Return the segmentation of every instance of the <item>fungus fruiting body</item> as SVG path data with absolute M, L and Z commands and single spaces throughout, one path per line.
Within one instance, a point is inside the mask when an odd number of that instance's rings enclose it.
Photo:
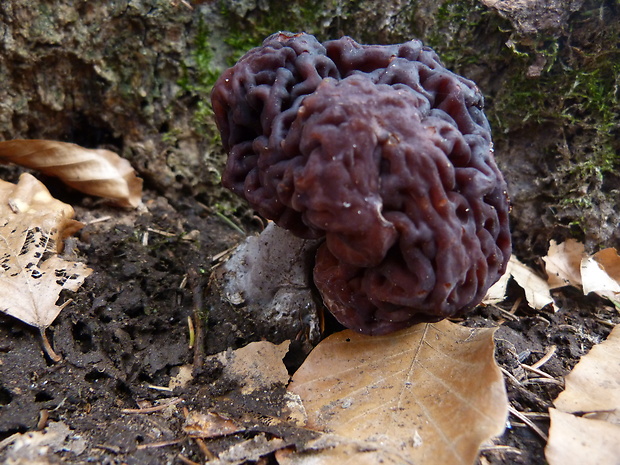
M 479 304 L 489 287 L 504 273 L 511 251 L 506 184 L 494 161 L 489 124 L 483 112 L 483 97 L 474 83 L 445 69 L 432 49 L 415 40 L 399 45 L 361 45 L 348 37 L 321 43 L 308 34 L 277 33 L 267 38 L 261 47 L 251 50 L 217 80 L 212 95 L 213 110 L 229 157 L 223 177 L 224 185 L 244 198 L 262 215 L 303 238 L 325 238 L 316 255 L 314 279 L 327 307 L 343 325 L 367 334 L 383 334 L 420 322 L 431 322 L 464 313 Z

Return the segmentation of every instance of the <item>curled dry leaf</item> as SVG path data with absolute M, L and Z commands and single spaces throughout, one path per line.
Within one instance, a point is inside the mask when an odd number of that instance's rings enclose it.
M 86 194 L 103 197 L 114 201 L 117 205 L 127 207 L 136 207 L 141 203 L 142 180 L 136 176 L 134 171 L 129 162 L 113 152 L 103 149 L 87 149 L 71 143 L 43 140 L 11 140 L 0 142 L 0 158 L 6 162 L 11 162 L 30 168 L 38 170 L 48 175 L 60 178 L 64 183 Z
M 580 269 L 582 260 L 585 255 L 585 246 L 581 243 L 574 239 L 569 239 L 559 244 L 555 240 L 551 240 L 547 255 L 543 259 L 548 277 L 549 288 L 553 289 L 569 285 L 577 287 L 581 286 L 582 282 Z
M 504 431 L 508 403 L 501 373 L 493 357 L 494 346 L 492 329 L 470 329 L 445 321 L 433 324 L 422 324 L 385 336 L 365 336 L 349 330 L 330 336 L 317 346 L 294 376 L 289 390 L 301 397 L 307 411 L 309 428 L 330 433 L 309 444 L 304 451 L 279 453 L 278 458 L 282 463 L 304 464 L 308 463 L 335 464 L 350 463 L 449 464 L 471 464 L 475 462 L 481 442 Z
M 591 463 L 599 465 L 618 464 L 620 451 L 620 326 L 616 326 L 604 342 L 595 346 L 579 362 L 565 380 L 566 388 L 554 402 L 557 409 L 550 409 L 551 419 L 551 426 L 545 454 L 550 465 L 566 465 Z
M 507 270 L 494 285 L 490 287 L 482 302 L 482 303 L 487 305 L 496 303 L 504 301 L 506 297 L 507 287 L 511 275 Z
M 581 273 L 583 284 L 583 291 L 585 295 L 593 292 L 614 302 L 620 301 L 620 258 L 615 248 L 608 248 L 600 251 L 590 257 L 585 257 L 581 263 Z
M 192 437 L 210 438 L 228 435 L 244 430 L 244 427 L 236 423 L 231 419 L 217 413 L 211 412 L 202 413 L 200 412 L 189 412 L 186 418 L 183 430 Z
M 550 304 L 555 309 L 554 301 L 550 293 L 550 287 L 546 280 L 541 277 L 533 270 L 519 261 L 516 257 L 512 256 L 507 267 L 507 271 L 524 290 L 526 299 L 531 308 L 540 309 Z
M 53 198 L 42 184 L 29 174 L 23 174 L 17 186 L 4 182 L 0 182 L 0 288 L 0 310 L 28 324 L 38 328 L 41 332 L 46 350 L 52 359 L 59 360 L 47 343 L 44 331 L 54 320 L 65 305 L 56 305 L 60 292 L 64 289 L 76 291 L 92 271 L 83 263 L 66 261 L 57 255 L 59 240 L 70 232 L 76 231 L 82 224 L 72 220 L 73 208 Z

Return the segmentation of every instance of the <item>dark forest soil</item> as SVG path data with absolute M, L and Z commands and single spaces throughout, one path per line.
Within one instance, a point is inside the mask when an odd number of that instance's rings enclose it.
M 266 401 L 251 405 L 228 395 L 236 387 L 221 377 L 221 367 L 206 356 L 242 346 L 254 340 L 272 340 L 265 323 L 243 320 L 235 308 L 209 293 L 209 278 L 217 257 L 244 237 L 193 199 L 172 203 L 147 191 L 144 210 L 128 212 L 83 200 L 76 216 L 87 225 L 68 243 L 64 254 L 85 261 L 95 271 L 78 292 L 62 297 L 74 299 L 47 331 L 55 349 L 64 359 L 54 364 L 43 353 L 37 331 L 0 313 L 0 463 L 57 463 L 154 464 L 204 462 L 209 454 L 258 434 L 256 428 L 201 443 L 189 438 L 183 429 L 187 412 L 216 410 L 232 417 L 252 413 L 263 416 L 270 407 Z M 514 286 L 507 301 L 497 306 L 480 307 L 461 323 L 470 326 L 497 326 L 497 360 L 506 373 L 506 384 L 512 408 L 527 415 L 545 434 L 548 429 L 547 410 L 562 388 L 562 378 L 590 348 L 608 335 L 612 325 L 619 322 L 617 311 L 602 299 L 581 296 L 578 290 L 562 289 L 555 295 L 561 311 L 533 311 L 523 302 L 521 290 Z M 544 464 L 544 439 L 521 420 L 511 414 L 505 434 L 483 450 L 480 462 L 496 464 Z M 15 452 L 16 435 L 60 424 L 70 427 L 36 459 L 35 451 Z M 184 387 L 169 388 L 170 382 L 184 365 L 192 367 L 194 376 Z M 541 368 L 550 378 L 526 371 L 522 364 L 534 364 L 555 346 L 555 353 Z M 204 335 L 204 344 L 190 349 L 188 318 L 195 318 L 198 333 Z M 173 406 L 150 413 L 135 413 L 128 409 L 155 407 L 172 401 Z M 260 463 L 277 463 L 269 456 Z M 299 362 L 299 354 L 291 369 Z

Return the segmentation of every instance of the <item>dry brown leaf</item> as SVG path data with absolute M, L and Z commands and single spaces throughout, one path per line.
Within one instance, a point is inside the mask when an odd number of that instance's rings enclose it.
M 548 278 L 549 287 L 553 289 L 569 285 L 580 287 L 582 283 L 581 274 L 581 262 L 585 254 L 585 246 L 581 243 L 574 239 L 569 239 L 558 245 L 554 240 L 551 240 L 547 256 L 543 257 Z
M 183 429 L 190 437 L 211 438 L 229 435 L 242 431 L 246 428 L 236 423 L 231 419 L 217 413 L 211 412 L 202 413 L 200 412 L 188 412 Z
M 495 284 L 489 288 L 482 302 L 484 304 L 492 304 L 502 302 L 505 300 L 506 296 L 508 282 L 511 276 L 509 272 L 505 272 Z
M 598 252 L 590 257 L 585 257 L 581 263 L 581 273 L 583 284 L 583 291 L 585 295 L 593 292 L 612 301 L 616 302 L 620 301 L 620 259 L 615 248 L 608 248 Z
M 290 341 L 285 341 L 277 346 L 267 341 L 258 341 L 236 350 L 221 353 L 215 356 L 223 365 L 223 374 L 226 378 L 235 380 L 241 387 L 241 394 L 246 395 L 258 390 L 266 390 L 277 384 L 286 385 L 289 380 L 289 374 L 282 360 L 288 351 Z
M 57 251 L 61 249 L 63 239 L 73 234 L 83 227 L 83 224 L 73 219 L 75 212 L 71 206 L 52 197 L 46 187 L 32 175 L 25 173 L 20 176 L 19 183 L 15 184 L 0 180 L 0 218 L 8 220 L 19 214 L 19 221 L 40 225 L 50 236 L 51 241 L 55 242 Z
M 0 209 L 2 216 L 0 223 L 0 310 L 39 329 L 46 343 L 44 331 L 54 320 L 63 307 L 56 304 L 62 289 L 77 290 L 92 270 L 82 263 L 65 261 L 56 254 L 58 239 L 63 237 L 67 230 L 74 230 L 80 224 L 71 220 L 73 210 L 67 205 L 54 199 L 43 185 L 29 174 L 23 174 L 18 184 L 11 189 L 5 182 L 0 183 Z M 50 347 L 45 347 L 52 359 L 59 360 Z
M 616 326 L 605 341 L 594 346 L 587 355 L 583 356 L 579 362 L 565 378 L 565 389 L 554 402 L 555 407 L 567 413 L 582 412 L 591 412 L 588 417 L 604 420 L 620 426 L 620 326 Z
M 81 454 L 87 449 L 87 441 L 79 435 L 73 433 L 69 426 L 61 422 L 50 422 L 43 431 L 31 431 L 24 433 L 16 433 L 3 441 L 8 447 L 2 464 L 9 465 L 40 465 L 57 464 L 59 454 L 70 452 L 76 456 Z
M 600 465 L 618 465 L 620 461 L 620 426 L 603 421 L 575 416 L 555 409 L 550 409 L 551 426 L 549 433 L 549 440 L 545 449 L 545 456 L 549 465 L 583 465 L 587 464 Z
M 289 390 L 302 398 L 308 415 L 308 428 L 331 433 L 321 437 L 305 451 L 285 458 L 288 452 L 278 453 L 282 463 L 306 463 L 337 464 L 356 463 L 443 464 L 474 464 L 481 442 L 503 431 L 508 407 L 502 375 L 493 357 L 493 329 L 470 329 L 445 321 L 434 324 L 422 324 L 385 336 L 364 336 L 348 330 L 330 336 L 316 347 L 293 377 Z
M 0 142 L 0 157 L 6 162 L 10 162 L 41 171 L 47 175 L 59 177 L 66 184 L 84 193 L 110 199 L 120 206 L 129 207 L 137 207 L 141 202 L 142 180 L 136 176 L 134 171 L 129 162 L 113 152 L 103 149 L 87 149 L 71 143 L 43 140 L 11 140 Z
M 540 309 L 550 304 L 555 309 L 555 305 L 550 293 L 550 288 L 548 283 L 531 269 L 519 261 L 516 257 L 512 256 L 507 267 L 507 271 L 524 290 L 526 299 L 531 308 Z
M 616 326 L 605 341 L 593 347 L 565 378 L 565 389 L 554 402 L 557 409 L 550 409 L 551 423 L 549 438 L 545 453 L 550 465 L 565 465 L 591 463 L 599 465 L 618 464 L 620 455 L 620 326 Z

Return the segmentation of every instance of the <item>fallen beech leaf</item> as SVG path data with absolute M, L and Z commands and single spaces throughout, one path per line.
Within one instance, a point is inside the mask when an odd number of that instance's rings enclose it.
M 211 412 L 204 413 L 196 412 L 191 412 L 187 415 L 183 429 L 190 437 L 211 438 L 233 434 L 246 429 L 242 426 L 237 424 L 231 419 L 225 417 L 217 413 Z
M 134 171 L 129 162 L 113 152 L 103 149 L 87 149 L 71 143 L 43 140 L 10 140 L 0 142 L 0 157 L 6 162 L 10 162 L 41 171 L 47 175 L 59 177 L 66 184 L 84 193 L 110 199 L 120 206 L 127 207 L 137 207 L 141 202 L 142 180 L 136 176 Z
M 309 428 L 330 433 L 319 438 L 304 451 L 293 454 L 295 464 L 307 463 L 336 464 L 348 463 L 453 464 L 473 464 L 481 443 L 503 431 L 507 414 L 507 398 L 501 373 L 494 359 L 493 329 L 470 329 L 445 321 L 432 324 L 422 324 L 384 336 L 366 336 L 347 330 L 328 337 L 316 347 L 293 377 L 289 390 L 301 397 L 307 411 Z M 289 461 L 291 452 L 281 452 L 277 457 Z
M 64 236 L 67 230 L 75 230 L 80 224 L 71 220 L 73 209 L 53 198 L 44 186 L 29 174 L 25 174 L 20 177 L 19 184 L 10 189 L 5 182 L 0 183 L 0 211 L 2 215 L 0 222 L 0 310 L 39 329 L 43 338 L 44 348 L 53 360 L 59 360 L 45 337 L 45 330 L 54 320 L 63 307 L 56 304 L 62 289 L 77 290 L 92 270 L 82 263 L 65 261 L 56 254 L 58 239 Z
M 290 341 L 286 341 L 278 345 L 265 341 L 258 341 L 236 350 L 224 352 L 215 356 L 223 365 L 223 376 L 239 383 L 241 387 L 241 394 L 246 395 L 258 390 L 267 390 L 277 384 L 286 385 L 289 380 L 289 374 L 282 360 L 288 351 Z
M 248 463 L 255 463 L 264 456 L 290 444 L 279 438 L 268 437 L 265 433 L 260 433 L 252 438 L 232 446 L 220 454 L 217 460 L 208 461 L 209 465 L 242 465 Z
M 524 290 L 526 299 L 531 308 L 540 309 L 550 304 L 555 309 L 554 301 L 550 294 L 550 288 L 548 283 L 531 269 L 522 263 L 516 258 L 512 256 L 509 261 L 507 271 Z
M 619 301 L 620 287 L 620 259 L 615 248 L 606 248 L 589 257 L 584 258 L 581 263 L 581 273 L 583 284 L 583 291 L 585 295 L 593 292 L 612 301 Z
M 554 240 L 551 240 L 547 256 L 543 257 L 545 264 L 545 268 L 548 275 L 548 283 L 550 288 L 553 289 L 569 285 L 579 287 L 582 285 L 581 272 L 581 262 L 585 254 L 585 246 L 581 243 L 574 239 L 569 239 L 558 245 Z
M 24 223 L 39 224 L 50 236 L 51 241 L 55 243 L 57 252 L 61 250 L 63 239 L 73 234 L 82 228 L 83 224 L 73 219 L 75 212 L 71 206 L 52 197 L 46 187 L 32 175 L 25 173 L 20 176 L 18 185 L 0 180 L 0 218 L 7 220 L 17 218 Z
M 594 346 L 587 355 L 583 356 L 579 362 L 565 378 L 565 389 L 554 402 L 555 407 L 567 413 L 582 412 L 590 412 L 589 417 L 610 422 L 620 426 L 620 326 L 616 326 L 609 335 L 605 341 Z
M 549 433 L 549 440 L 545 449 L 545 456 L 549 465 L 582 465 L 586 464 L 607 465 L 618 465 L 620 456 L 620 426 L 603 421 L 575 416 L 555 409 L 550 409 L 551 426 Z
M 83 453 L 87 447 L 87 443 L 85 439 L 79 435 L 73 433 L 69 426 L 61 422 L 50 422 L 44 430 L 40 431 L 32 431 L 24 433 L 16 433 L 3 441 L 3 447 L 8 445 L 6 454 L 2 457 L 5 459 L 4 464 L 9 465 L 45 465 L 53 463 L 58 463 L 56 459 L 59 454 L 70 452 L 77 456 Z
M 489 288 L 486 295 L 482 302 L 484 304 L 491 304 L 500 302 L 505 301 L 508 282 L 510 278 L 510 272 L 505 272 L 495 284 Z
M 548 443 L 545 450 L 545 454 L 550 465 L 566 465 L 590 463 L 601 465 L 617 465 L 620 454 L 620 326 L 616 326 L 605 341 L 593 347 L 565 378 L 565 389 L 554 402 L 557 409 L 550 409 L 551 423 Z

